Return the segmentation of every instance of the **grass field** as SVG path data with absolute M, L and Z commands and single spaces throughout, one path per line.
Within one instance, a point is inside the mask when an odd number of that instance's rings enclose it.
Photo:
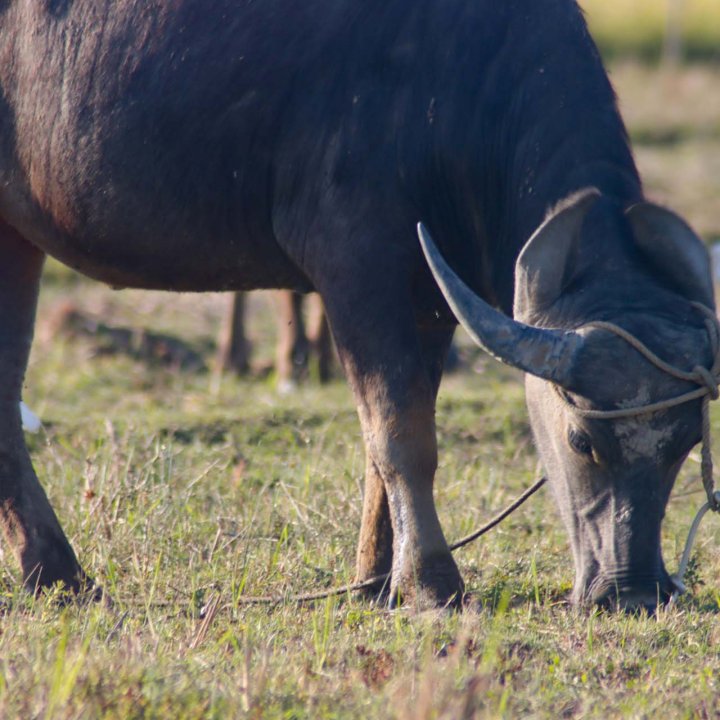
M 630 717 L 713 718 L 720 715 L 720 522 L 710 517 L 701 531 L 689 578 L 692 593 L 655 618 L 578 612 L 564 603 L 573 578 L 570 553 L 550 498 L 545 490 L 485 540 L 459 552 L 458 563 L 480 607 L 463 615 L 390 612 L 346 596 L 311 606 L 246 607 L 239 601 L 250 593 L 290 593 L 351 580 L 364 465 L 358 425 L 349 393 L 340 380 L 327 388 L 303 387 L 294 396 L 278 397 L 270 380 L 253 382 L 162 368 L 122 356 L 98 356 L 91 340 L 52 339 L 51 314 L 67 299 L 113 323 L 172 332 L 209 358 L 226 299 L 111 291 L 50 265 L 43 290 L 38 332 L 24 397 L 45 422 L 45 431 L 29 438 L 36 468 L 84 565 L 115 599 L 114 607 L 60 607 L 51 598 L 31 599 L 17 591 L 18 573 L 8 553 L 0 561 L 0 717 L 95 718 L 311 718 Z M 437 412 L 441 458 L 437 487 L 438 508 L 449 539 L 466 534 L 531 482 L 537 469 L 518 375 L 489 360 L 459 338 L 466 368 L 444 381 Z M 625 63 L 612 67 L 650 193 L 683 211 L 709 241 L 720 239 L 720 86 L 716 69 L 699 66 L 659 76 L 645 66 Z M 690 520 L 703 499 L 695 452 L 680 477 L 664 527 L 664 549 L 670 570 L 675 568 Z M 251 317 L 258 358 L 269 357 L 272 329 L 266 297 L 252 299 Z
M 669 24 L 678 28 L 684 56 L 689 59 L 720 58 L 720 3 L 716 0 L 578 0 L 586 13 L 594 36 L 607 56 L 639 56 L 650 60 L 660 56 Z

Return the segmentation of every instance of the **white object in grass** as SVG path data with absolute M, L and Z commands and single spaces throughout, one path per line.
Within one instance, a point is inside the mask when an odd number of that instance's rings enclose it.
M 24 402 L 20 402 L 20 409 L 23 429 L 31 433 L 36 433 L 40 430 L 41 422 L 39 418 L 26 406 Z

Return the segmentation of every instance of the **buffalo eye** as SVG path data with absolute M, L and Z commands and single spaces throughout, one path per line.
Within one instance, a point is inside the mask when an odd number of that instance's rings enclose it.
M 578 430 L 571 428 L 568 432 L 568 441 L 573 450 L 578 453 L 589 457 L 593 457 L 593 448 L 589 437 L 584 433 Z

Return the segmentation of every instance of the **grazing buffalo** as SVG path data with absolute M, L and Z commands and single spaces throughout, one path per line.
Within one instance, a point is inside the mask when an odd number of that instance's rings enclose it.
M 610 320 L 630 331 L 669 363 L 687 370 L 712 363 L 712 351 L 698 302 L 713 308 L 713 293 L 704 245 L 677 215 L 645 201 L 615 98 L 580 10 L 574 0 L 257 0 L 2 0 L 0 8 L 0 371 L 4 384 L 0 408 L 0 518 L 29 588 L 61 581 L 74 590 L 88 582 L 36 478 L 23 438 L 18 403 L 31 340 L 40 272 L 46 253 L 109 285 L 188 291 L 274 287 L 321 293 L 346 374 L 356 397 L 366 450 L 365 494 L 357 558 L 358 580 L 392 570 L 391 596 L 434 606 L 458 600 L 464 585 L 446 543 L 433 502 L 433 480 L 438 461 L 433 413 L 443 362 L 456 323 L 423 258 L 415 228 L 421 220 L 460 279 L 442 275 L 480 343 L 494 355 L 526 372 L 528 405 L 535 437 L 573 547 L 576 601 L 654 606 L 673 590 L 659 549 L 661 521 L 677 470 L 702 433 L 700 400 L 631 418 L 597 421 L 581 411 L 644 404 L 676 396 L 696 386 L 662 372 L 622 338 L 589 322 Z

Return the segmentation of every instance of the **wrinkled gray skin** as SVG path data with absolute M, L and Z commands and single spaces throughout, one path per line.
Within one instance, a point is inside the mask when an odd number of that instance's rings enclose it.
M 700 400 L 667 410 L 624 419 L 586 419 L 574 408 L 609 409 L 640 406 L 679 395 L 698 386 L 677 380 L 654 366 L 624 340 L 604 329 L 582 327 L 591 319 L 611 321 L 630 331 L 671 365 L 690 372 L 697 364 L 712 366 L 709 341 L 701 312 L 689 306 L 692 300 L 714 308 L 713 290 L 705 248 L 686 224 L 669 211 L 646 203 L 624 212 L 591 190 L 567 201 L 528 242 L 517 261 L 514 311 L 516 319 L 534 328 L 566 329 L 548 339 L 565 347 L 559 354 L 554 346 L 539 350 L 545 341 L 533 335 L 530 349 L 522 347 L 531 329 L 500 318 L 452 273 L 425 238 L 428 255 L 438 280 L 459 319 L 480 344 L 502 360 L 525 370 L 527 403 L 536 443 L 571 541 L 576 573 L 574 601 L 630 609 L 653 609 L 675 590 L 663 563 L 660 542 L 661 523 L 677 472 L 692 446 L 700 440 Z M 499 328 L 508 324 L 514 341 L 505 347 Z M 602 247 L 602 256 L 592 249 Z

